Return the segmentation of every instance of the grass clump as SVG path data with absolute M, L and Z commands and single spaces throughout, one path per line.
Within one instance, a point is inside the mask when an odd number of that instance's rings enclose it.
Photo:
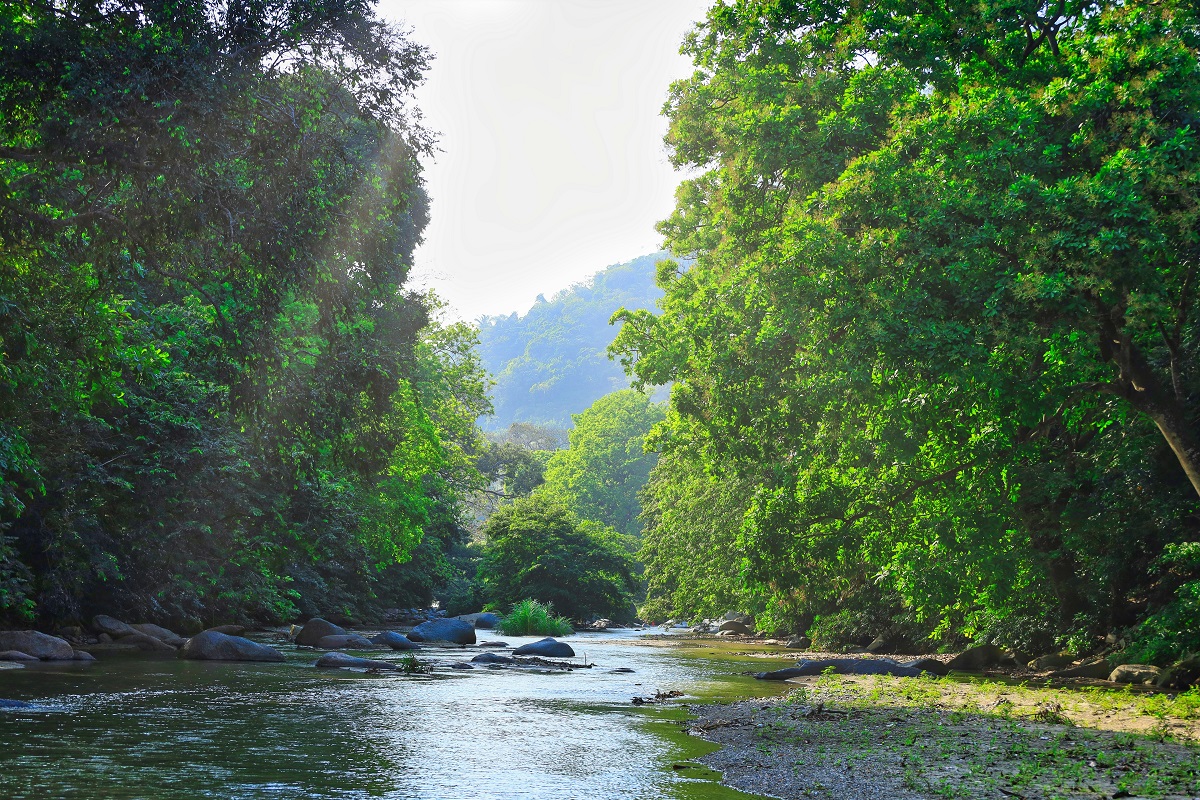
M 574 632 L 569 620 L 563 617 L 555 617 L 552 604 L 530 599 L 526 599 L 513 605 L 510 613 L 501 617 L 498 628 L 502 634 L 513 635 L 567 636 Z

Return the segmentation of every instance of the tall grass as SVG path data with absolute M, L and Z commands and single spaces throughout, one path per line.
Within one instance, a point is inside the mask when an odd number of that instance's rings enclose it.
M 498 626 L 499 631 L 506 635 L 524 635 L 565 636 L 573 633 L 573 628 L 567 618 L 554 616 L 552 605 L 535 600 L 527 599 L 514 604 L 509 614 L 502 616 Z

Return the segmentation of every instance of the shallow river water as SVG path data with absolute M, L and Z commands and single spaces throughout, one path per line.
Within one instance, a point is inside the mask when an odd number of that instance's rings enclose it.
M 686 798 L 746 797 L 671 767 L 690 748 L 651 712 L 631 706 L 631 698 L 675 689 L 691 696 L 742 696 L 773 691 L 737 671 L 770 668 L 772 662 L 749 662 L 710 647 L 624 631 L 568 637 L 580 661 L 595 666 L 559 674 L 510 669 L 450 670 L 450 663 L 469 660 L 479 649 L 424 648 L 417 656 L 434 668 L 428 675 L 381 674 L 313 669 L 314 651 L 281 644 L 287 664 L 216 663 L 112 654 L 89 666 L 42 666 L 0 671 L 0 697 L 34 702 L 36 708 L 0 712 L 0 798 L 410 798 L 460 800 L 471 798 Z M 503 637 L 513 647 L 533 638 Z M 369 657 L 399 660 L 402 654 L 373 654 Z M 633 673 L 610 673 L 619 666 L 634 669 Z

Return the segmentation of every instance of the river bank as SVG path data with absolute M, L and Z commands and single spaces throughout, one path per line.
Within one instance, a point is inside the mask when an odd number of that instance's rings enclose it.
M 910 678 L 824 675 L 791 680 L 784 695 L 723 704 L 709 703 L 688 705 L 692 718 L 683 723 L 685 730 L 721 747 L 697 761 L 723 775 L 724 782 L 741 790 L 781 798 L 826 798 L 830 800 L 945 798 L 1002 798 L 1130 797 L 1183 799 L 1200 797 L 1200 690 L 1177 694 L 1095 686 L 1053 687 L 990 677 Z

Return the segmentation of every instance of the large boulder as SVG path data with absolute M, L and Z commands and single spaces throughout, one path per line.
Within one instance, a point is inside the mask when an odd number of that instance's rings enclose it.
M 718 629 L 719 633 L 726 633 L 732 635 L 749 635 L 753 633 L 744 623 L 738 620 L 726 620 L 719 625 Z
M 993 644 L 983 644 L 966 650 L 954 657 L 947 665 L 949 671 L 979 672 L 985 669 L 1002 665 L 1015 663 L 1013 657 L 1003 649 Z
M 20 651 L 10 650 L 0 652 L 0 661 L 19 662 L 36 662 L 40 660 L 36 657 Z
M 348 632 L 341 627 L 319 617 L 314 617 L 306 622 L 294 641 L 298 645 L 315 647 L 323 637 L 336 635 L 344 635 Z
M 376 645 L 385 646 L 389 647 L 394 650 L 413 650 L 418 649 L 418 645 L 402 634 L 391 631 L 387 631 L 381 633 L 376 636 L 371 638 L 370 642 Z
M 75 650 L 73 660 L 83 662 L 93 662 L 97 660 L 95 656 L 86 651 L 80 650 Z
M 348 633 L 331 635 L 323 637 L 317 642 L 316 647 L 322 649 L 336 650 L 348 648 L 355 649 L 371 649 L 376 646 L 367 638 L 357 634 Z
M 474 624 L 477 629 L 494 629 L 499 625 L 500 619 L 499 615 L 491 612 L 484 612 L 479 614 Z
M 246 630 L 245 626 L 234 624 L 224 624 L 208 628 L 207 630 L 232 636 L 241 636 Z
M 75 657 L 71 646 L 66 640 L 40 632 L 29 630 L 24 631 L 0 631 L 0 651 L 16 651 L 27 654 L 41 660 L 71 660 Z
M 793 667 L 769 672 L 757 673 L 755 677 L 761 680 L 787 680 L 795 677 L 821 675 L 827 673 L 853 675 L 889 675 L 901 677 L 917 677 L 923 672 L 920 668 L 904 665 L 887 658 L 835 658 L 831 659 L 801 660 Z
M 535 642 L 520 646 L 513 650 L 513 655 L 526 655 L 557 658 L 565 658 L 574 657 L 575 653 L 570 645 L 558 641 L 551 637 L 547 637 Z
M 111 616 L 101 614 L 93 617 L 91 628 L 99 634 L 106 634 L 115 639 L 126 636 L 138 633 L 138 631 L 128 624 Z
M 174 647 L 178 648 L 184 644 L 185 639 L 172 631 L 163 627 L 150 623 L 141 623 L 130 626 L 136 631 L 153 637 Z
M 1043 655 L 1028 662 L 1028 666 L 1032 669 L 1040 671 L 1058 669 L 1068 666 L 1075 661 L 1075 656 L 1067 651 Z
M 179 657 L 194 660 L 247 661 L 256 662 L 284 662 L 284 656 L 275 648 L 240 637 L 221 633 L 216 631 L 208 630 L 194 636 L 179 650 Z
M 1097 657 L 1085 660 L 1075 665 L 1051 673 L 1051 677 L 1058 678 L 1076 678 L 1102 680 L 1108 679 L 1112 671 L 1112 667 L 1105 659 Z
M 151 635 L 139 632 L 135 632 L 121 637 L 117 640 L 117 644 L 132 645 L 140 650 L 150 652 L 174 652 L 177 648 Z
M 1158 666 L 1135 664 L 1123 664 L 1113 669 L 1108 678 L 1112 682 L 1131 684 L 1155 684 L 1163 673 Z
M 470 660 L 477 663 L 502 664 L 511 664 L 515 663 L 515 659 L 511 657 L 505 656 L 490 652 L 485 652 L 477 655 Z
M 445 641 L 457 644 L 472 644 L 476 643 L 475 625 L 459 619 L 444 618 L 431 620 L 420 624 L 413 629 L 413 633 L 421 637 L 418 641 Z
M 316 661 L 314 666 L 318 668 L 351 668 L 397 670 L 403 669 L 401 665 L 385 661 L 366 659 L 352 656 L 339 652 L 331 652 L 323 655 Z
M 923 657 L 900 663 L 903 666 L 917 669 L 940 676 L 946 676 L 949 672 L 949 668 L 948 664 L 937 659 L 926 657 Z

